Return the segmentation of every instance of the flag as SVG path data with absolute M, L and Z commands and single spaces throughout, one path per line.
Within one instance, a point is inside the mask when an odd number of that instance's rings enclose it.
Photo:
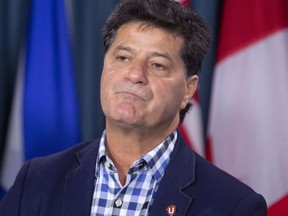
M 288 210 L 288 91 L 288 0 L 282 0 L 228 0 L 223 2 L 222 16 L 216 67 L 214 73 L 211 107 L 210 112 L 209 137 L 213 161 L 216 165 L 250 186 L 257 192 L 263 195 L 267 202 L 270 216 L 288 216 Z
M 1 173 L 1 186 L 6 192 L 13 183 L 17 173 L 25 160 L 38 156 L 44 156 L 64 149 L 77 143 L 80 138 L 79 124 L 74 75 L 71 47 L 65 13 L 64 2 L 61 0 L 32 0 L 30 8 L 25 42 L 21 53 L 17 80 L 12 112 L 7 137 L 6 147 L 4 152 L 3 165 Z

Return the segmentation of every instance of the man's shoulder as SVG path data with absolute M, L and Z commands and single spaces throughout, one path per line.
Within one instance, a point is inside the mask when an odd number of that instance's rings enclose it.
M 238 191 L 245 193 L 253 192 L 253 190 L 248 186 L 235 177 L 223 170 L 208 161 L 200 156 L 196 154 L 195 153 L 196 161 L 196 171 L 195 169 L 196 181 L 199 183 L 204 184 L 210 187 L 215 187 L 219 190 L 224 190 L 226 189 Z
M 196 167 L 195 172 L 195 183 L 190 186 L 190 188 L 187 188 L 186 192 L 192 196 L 196 194 L 195 200 L 198 204 L 199 209 L 211 209 L 208 211 L 215 212 L 221 212 L 229 214 L 233 211 L 235 213 L 239 213 L 243 212 L 242 216 L 248 213 L 247 212 L 251 210 L 251 212 L 258 208 L 259 208 L 259 215 L 265 215 L 266 203 L 264 199 L 261 195 L 257 193 L 250 187 L 235 177 L 217 167 L 197 154 L 195 154 Z M 245 208 L 247 211 L 245 214 Z
M 223 170 L 213 164 L 192 150 L 183 141 L 180 146 L 181 150 L 177 152 L 180 154 L 175 157 L 181 157 L 181 161 L 185 160 L 190 162 L 188 163 L 183 163 L 185 167 L 184 166 L 182 170 L 186 173 L 189 168 L 193 173 L 192 175 L 194 179 L 194 183 L 203 187 L 208 190 L 210 189 L 214 191 L 228 190 L 228 189 L 245 192 L 253 192 L 253 190 L 248 186 L 235 177 Z M 215 187 L 214 189 L 211 187 Z
M 67 168 L 67 166 L 73 166 L 74 163 L 76 167 L 79 162 L 79 155 L 85 154 L 87 158 L 88 157 L 92 155 L 96 158 L 97 150 L 98 152 L 99 139 L 95 139 L 97 140 L 86 141 L 75 145 L 62 151 L 47 156 L 41 157 L 37 157 L 25 163 L 29 165 L 31 169 L 32 167 L 34 171 L 35 168 L 40 171 L 43 169 L 47 170 L 51 169 L 52 170 L 58 170 L 62 168 Z
M 259 203 L 259 205 L 265 206 L 265 202 L 264 198 L 260 194 L 256 193 L 253 189 L 235 177 L 217 167 L 197 154 L 195 154 L 196 161 L 195 180 L 195 184 L 190 187 L 191 188 L 186 191 L 191 194 L 197 194 L 197 200 L 204 205 L 210 200 L 210 206 L 214 205 L 219 207 L 221 203 L 227 209 L 232 209 L 237 208 L 236 206 L 241 204 L 241 202 L 248 202 L 242 205 L 248 205 L 252 204 Z

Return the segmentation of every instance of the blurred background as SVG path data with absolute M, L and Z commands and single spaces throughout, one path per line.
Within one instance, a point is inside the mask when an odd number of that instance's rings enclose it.
M 288 216 L 288 117 L 288 0 L 191 0 L 179 1 L 203 17 L 210 27 L 213 37 L 210 49 L 201 71 L 198 91 L 193 99 L 194 106 L 179 129 L 190 146 L 197 152 L 219 167 L 245 183 L 264 196 L 269 206 L 269 215 Z M 119 0 L 108 0 L 102 1 L 88 0 L 0 0 L 0 182 L 4 194 L 12 184 L 19 169 L 24 162 L 34 157 L 47 155 L 62 150 L 85 140 L 94 139 L 102 134 L 105 127 L 105 120 L 100 106 L 99 87 L 104 54 L 101 33 L 105 21 Z

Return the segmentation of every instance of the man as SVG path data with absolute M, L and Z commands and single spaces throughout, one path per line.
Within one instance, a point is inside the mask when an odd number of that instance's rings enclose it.
M 113 11 L 104 28 L 104 43 L 106 50 L 101 81 L 101 104 L 106 117 L 106 128 L 101 138 L 93 142 L 86 142 L 59 153 L 47 157 L 34 159 L 26 163 L 19 173 L 13 186 L 1 203 L 0 215 L 50 215 L 78 215 L 190 215 L 240 215 L 266 215 L 266 204 L 264 198 L 239 181 L 210 164 L 188 148 L 177 130 L 178 124 L 182 122 L 186 112 L 191 106 L 189 102 L 197 87 L 199 71 L 209 43 L 209 31 L 203 20 L 188 9 L 172 0 L 125 0 Z

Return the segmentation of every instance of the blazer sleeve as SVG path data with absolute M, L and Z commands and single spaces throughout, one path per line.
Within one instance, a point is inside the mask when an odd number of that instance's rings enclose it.
M 250 194 L 246 196 L 241 200 L 233 211 L 232 215 L 235 216 L 244 216 L 242 215 L 249 216 L 266 216 L 267 214 L 267 205 L 265 199 L 260 195 L 256 193 L 250 193 Z
M 19 172 L 13 185 L 2 199 L 0 203 L 0 215 L 3 216 L 16 216 L 20 215 L 21 211 L 21 205 L 23 193 L 23 189 L 25 184 L 25 181 L 30 164 L 30 160 L 28 162 L 24 164 Z

